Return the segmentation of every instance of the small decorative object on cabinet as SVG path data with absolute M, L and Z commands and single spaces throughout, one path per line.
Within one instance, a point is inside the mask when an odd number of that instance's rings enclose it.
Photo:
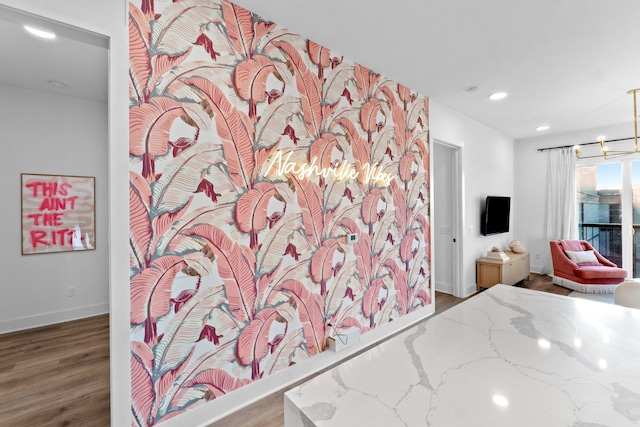
M 507 251 L 505 253 L 509 258 L 505 260 L 493 258 L 481 258 L 477 260 L 477 290 L 480 291 L 480 288 L 488 288 L 499 283 L 507 285 L 513 285 L 523 280 L 528 279 L 530 271 L 530 261 L 528 252 L 518 253 Z
M 515 240 L 509 244 L 509 248 L 510 248 L 512 252 L 517 253 L 524 253 L 525 251 L 525 249 L 519 241 Z

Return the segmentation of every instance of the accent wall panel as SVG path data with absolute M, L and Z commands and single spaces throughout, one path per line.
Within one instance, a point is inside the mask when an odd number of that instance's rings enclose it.
M 431 303 L 429 199 L 428 99 L 389 79 L 227 1 L 220 4 L 207 0 L 161 1 L 146 0 L 130 4 L 130 249 L 132 424 L 155 425 L 189 409 L 307 359 L 325 349 L 326 339 L 352 326 L 364 333 Z

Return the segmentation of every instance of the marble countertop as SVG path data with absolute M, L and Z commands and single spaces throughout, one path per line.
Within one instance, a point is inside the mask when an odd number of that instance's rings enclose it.
M 440 314 L 429 319 L 364 353 L 287 392 L 285 396 L 285 423 L 286 427 L 311 426 L 520 426 L 640 426 L 640 310 L 502 285 L 498 285 Z

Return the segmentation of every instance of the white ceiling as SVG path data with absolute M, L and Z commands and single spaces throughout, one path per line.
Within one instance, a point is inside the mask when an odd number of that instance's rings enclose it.
M 552 127 L 546 133 L 570 131 L 626 122 L 633 123 L 632 98 L 626 91 L 640 86 L 640 0 L 394 0 L 236 0 L 237 4 L 307 37 L 403 84 L 473 119 L 515 138 L 539 135 L 534 128 L 545 123 Z M 500 102 L 489 102 L 487 96 L 496 91 L 506 91 L 510 95 Z M 480 89 L 475 93 L 465 92 L 472 85 Z
M 93 101 L 107 103 L 108 71 L 108 39 L 88 32 L 26 14 L 4 7 L 0 7 L 0 80 L 0 84 L 15 86 Z M 24 25 L 54 32 L 58 37 L 50 40 L 39 38 L 24 31 Z M 66 87 L 51 86 L 50 81 L 62 82 Z
M 514 138 L 541 135 L 534 129 L 543 123 L 551 126 L 547 134 L 594 128 L 594 139 L 598 127 L 628 122 L 632 133 L 632 98 L 626 91 L 640 86 L 640 0 L 540 0 L 534 1 L 484 0 L 236 0 L 237 4 L 328 47 L 337 53 L 386 75 L 446 106 Z M 51 91 L 81 98 L 107 101 L 107 40 L 45 21 L 63 33 L 54 41 L 37 40 L 22 30 L 22 15 L 0 7 L 0 83 Z M 490 102 L 487 95 L 500 90 L 508 92 L 509 96 L 500 102 Z M 51 88 L 48 80 L 57 80 L 69 85 L 66 89 Z M 466 91 L 472 86 L 480 88 L 472 94 Z

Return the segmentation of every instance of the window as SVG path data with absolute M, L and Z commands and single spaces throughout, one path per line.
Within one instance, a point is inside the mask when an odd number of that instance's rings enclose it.
M 576 183 L 578 193 L 577 197 L 579 217 L 578 226 L 579 238 L 587 241 L 606 258 L 622 268 L 621 209 L 621 163 L 601 165 L 578 167 Z
M 633 277 L 640 277 L 640 233 L 636 233 L 640 228 L 640 162 L 629 158 L 616 162 L 606 162 L 601 159 L 601 163 L 578 166 L 576 170 L 576 178 L 578 213 L 578 226 L 579 238 L 590 242 L 598 252 L 617 265 L 630 271 Z

